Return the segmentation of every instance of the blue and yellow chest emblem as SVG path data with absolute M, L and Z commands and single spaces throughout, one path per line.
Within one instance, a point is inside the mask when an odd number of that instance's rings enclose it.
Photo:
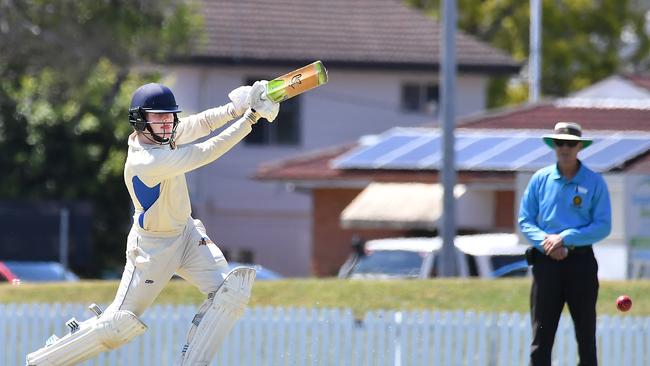
M 573 206 L 576 207 L 581 207 L 583 201 L 580 195 L 575 195 L 572 200 Z

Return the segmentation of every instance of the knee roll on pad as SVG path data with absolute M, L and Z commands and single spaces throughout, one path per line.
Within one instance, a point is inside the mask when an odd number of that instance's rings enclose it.
M 98 317 L 89 319 L 79 324 L 73 332 L 38 350 L 27 355 L 27 366 L 72 366 L 91 358 L 102 352 L 116 348 L 146 331 L 147 327 L 139 318 L 129 311 L 120 310 L 112 313 L 105 313 Z
M 237 267 L 231 271 L 218 289 L 208 295 L 208 299 L 203 303 L 194 318 L 180 357 L 176 362 L 176 366 L 186 366 L 209 365 L 227 335 L 238 319 L 242 316 L 250 298 L 251 290 L 255 277 L 255 270 L 251 268 Z

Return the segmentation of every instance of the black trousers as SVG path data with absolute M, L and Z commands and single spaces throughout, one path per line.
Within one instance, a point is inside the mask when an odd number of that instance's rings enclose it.
M 596 304 L 599 286 L 597 275 L 598 265 L 591 246 L 570 250 L 568 257 L 560 261 L 556 261 L 534 249 L 533 262 L 533 281 L 530 297 L 531 308 L 532 338 L 530 358 L 530 366 L 551 366 L 551 353 L 559 320 L 566 301 L 574 324 L 579 356 L 579 366 L 597 366 L 596 332 Z

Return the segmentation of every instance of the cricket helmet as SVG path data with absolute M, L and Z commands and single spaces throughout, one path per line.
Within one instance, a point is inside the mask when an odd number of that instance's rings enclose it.
M 150 83 L 141 86 L 133 94 L 129 110 L 129 121 L 136 131 L 141 132 L 151 140 L 160 144 L 173 144 L 173 139 L 178 121 L 177 113 L 182 112 L 177 104 L 173 93 L 169 88 L 161 84 L 155 83 Z M 146 120 L 145 112 L 154 113 L 174 113 L 174 122 L 171 136 L 164 138 L 154 133 L 150 125 L 157 122 L 150 122 Z

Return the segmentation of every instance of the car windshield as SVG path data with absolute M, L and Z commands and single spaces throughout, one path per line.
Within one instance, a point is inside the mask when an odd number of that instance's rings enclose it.
M 416 252 L 401 250 L 383 250 L 370 252 L 365 256 L 361 257 L 350 274 L 382 274 L 394 276 L 418 276 L 424 259 L 424 256 Z

